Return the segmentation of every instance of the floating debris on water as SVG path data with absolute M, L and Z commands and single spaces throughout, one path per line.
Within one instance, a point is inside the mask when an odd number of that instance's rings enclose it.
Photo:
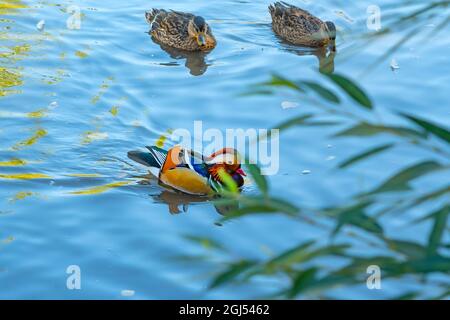
M 350 23 L 354 23 L 354 19 L 350 17 L 347 13 L 342 10 L 335 10 L 335 14 L 339 17 L 343 18 L 346 21 Z
M 283 101 L 281 104 L 281 107 L 284 109 L 291 109 L 296 108 L 300 105 L 298 103 L 294 102 L 287 101 Z
M 82 144 L 88 144 L 94 141 L 96 141 L 108 139 L 108 133 L 104 132 L 100 132 L 88 131 L 83 134 Z
M 311 174 L 311 170 L 303 170 L 302 173 L 303 175 L 307 175 Z
M 41 32 L 44 31 L 45 27 L 45 20 L 40 20 L 36 25 L 37 30 Z
M 126 297 L 130 297 L 135 295 L 135 291 L 133 290 L 122 290 L 121 293 L 122 296 Z
M 79 50 L 75 52 L 75 55 L 78 57 L 83 59 L 84 58 L 88 57 L 89 55 L 85 52 Z
M 58 102 L 54 101 L 55 102 L 51 102 L 48 107 L 50 110 L 56 109 L 59 105 Z
M 395 60 L 397 59 L 392 59 L 390 65 L 392 71 L 395 71 L 399 69 L 400 67 L 397 61 Z

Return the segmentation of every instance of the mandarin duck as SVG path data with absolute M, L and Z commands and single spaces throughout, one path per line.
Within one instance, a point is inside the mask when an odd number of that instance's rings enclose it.
M 168 11 L 161 9 L 152 9 L 152 11 L 146 12 L 145 16 L 147 21 L 151 26 L 149 33 L 156 42 L 175 48 L 188 51 L 207 51 L 213 49 L 216 45 L 216 40 L 213 35 L 211 29 L 203 17 L 194 15 L 189 13 L 180 12 L 172 10 Z
M 331 45 L 332 50 L 335 50 L 336 28 L 334 23 L 329 21 L 324 22 L 307 11 L 304 10 L 284 2 L 277 2 L 269 6 L 269 11 L 272 18 L 272 27 L 275 33 L 283 39 L 293 44 L 302 46 L 313 47 L 321 47 Z
M 155 146 L 147 147 L 150 152 L 132 151 L 128 152 L 128 157 L 133 160 L 148 167 L 151 174 L 156 177 L 161 184 L 190 195 L 195 195 L 204 196 L 213 194 L 227 189 L 226 177 L 231 177 L 237 187 L 240 188 L 244 185 L 244 178 L 245 174 L 241 167 L 239 156 L 236 150 L 231 148 L 224 148 L 214 153 L 210 156 L 206 157 L 196 152 L 177 146 L 167 150 Z

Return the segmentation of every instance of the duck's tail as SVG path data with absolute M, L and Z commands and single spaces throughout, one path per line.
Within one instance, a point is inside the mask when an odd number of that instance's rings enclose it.
M 289 4 L 282 1 L 280 2 L 276 2 L 270 5 L 269 6 L 269 11 L 272 16 L 277 16 L 282 15 L 284 11 L 285 11 L 289 8 L 292 8 L 293 6 Z
M 145 12 L 145 17 L 148 23 L 152 25 L 154 22 L 158 22 L 157 19 L 161 13 L 166 13 L 166 11 L 161 9 L 153 9 L 150 11 Z
M 145 147 L 151 152 L 132 151 L 128 152 L 128 157 L 132 160 L 143 165 L 157 168 L 161 168 L 164 163 L 167 156 L 167 151 L 155 146 Z

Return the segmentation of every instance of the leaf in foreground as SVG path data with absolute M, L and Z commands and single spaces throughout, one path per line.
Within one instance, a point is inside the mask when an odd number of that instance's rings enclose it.
M 254 164 L 248 163 L 246 166 L 254 181 L 258 187 L 258 188 L 262 193 L 267 194 L 268 192 L 268 184 L 266 178 L 261 174 L 261 170 L 258 166 Z
M 367 158 L 382 152 L 394 146 L 394 144 L 387 144 L 380 146 L 376 147 L 357 155 L 352 157 L 339 165 L 339 168 L 344 168 L 349 167 L 349 166 L 354 164 Z
M 445 141 L 450 144 L 450 131 L 437 125 L 422 119 L 412 116 L 406 114 L 402 114 L 402 115 L 415 123 L 424 129 L 428 132 Z
M 368 109 L 374 108 L 372 102 L 365 92 L 355 83 L 351 80 L 341 75 L 335 74 L 328 74 L 326 76 L 342 89 L 355 101 L 362 106 Z
M 247 271 L 252 267 L 256 265 L 256 262 L 247 260 L 243 260 L 238 262 L 231 265 L 227 270 L 215 277 L 215 278 L 208 287 L 211 289 L 218 287 L 222 285 L 227 284 L 233 281 L 242 274 Z
M 394 191 L 406 191 L 411 189 L 409 183 L 413 180 L 432 172 L 443 169 L 444 167 L 438 163 L 433 161 L 425 161 L 402 170 L 389 179 L 380 186 L 373 191 L 368 194 L 382 193 Z

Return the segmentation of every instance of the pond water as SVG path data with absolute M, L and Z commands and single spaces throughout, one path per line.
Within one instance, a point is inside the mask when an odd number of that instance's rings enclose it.
M 223 0 L 219 1 L 171 1 L 170 8 L 167 1 L 135 1 L 131 4 L 121 1 L 0 1 L 0 82 L 0 298 L 122 299 L 121 290 L 133 290 L 135 299 L 252 298 L 271 295 L 288 281 L 259 276 L 250 282 L 207 289 L 212 277 L 226 267 L 226 259 L 265 259 L 308 240 L 327 243 L 334 222 L 314 215 L 298 222 L 281 215 L 254 215 L 216 225 L 221 216 L 212 204 L 201 199 L 176 195 L 140 177 L 147 173 L 144 167 L 132 164 L 127 158 L 127 151 L 154 144 L 171 146 L 170 131 L 177 128 L 193 129 L 195 120 L 202 120 L 204 128 L 270 128 L 297 115 L 314 110 L 314 103 L 288 91 L 271 95 L 241 95 L 255 84 L 267 81 L 274 72 L 290 79 L 308 79 L 327 86 L 331 83 L 317 71 L 321 59 L 281 42 L 271 31 L 268 1 Z M 411 25 L 376 37 L 366 37 L 367 8 L 373 1 L 326 1 L 317 2 L 292 2 L 336 23 L 339 31 L 334 71 L 355 80 L 368 94 L 377 108 L 369 115 L 344 95 L 340 107 L 360 116 L 391 124 L 406 125 L 396 114 L 406 112 L 444 126 L 449 124 L 448 94 L 450 79 L 448 56 L 450 36 L 444 29 L 434 38 L 427 35 L 434 29 L 430 22 L 412 21 L 412 28 L 420 26 L 421 35 L 405 43 L 392 55 L 383 55 L 411 30 Z M 405 146 L 345 170 L 337 169 L 338 164 L 364 149 L 389 142 L 386 136 L 337 140 L 331 135 L 349 126 L 345 123 L 337 127 L 312 126 L 283 132 L 280 138 L 280 171 L 268 178 L 271 194 L 302 207 L 327 207 L 345 205 L 355 194 L 370 190 L 401 169 L 424 159 L 424 153 Z M 206 56 L 185 57 L 163 50 L 149 38 L 144 12 L 153 7 L 200 13 L 208 20 L 218 41 L 216 49 Z M 365 282 L 329 289 L 322 296 L 332 298 L 388 298 L 415 291 L 438 296 L 450 283 L 449 273 L 432 274 L 433 281 L 424 282 L 410 276 L 383 281 L 383 290 L 368 290 Z M 383 216 L 380 221 L 386 236 L 424 244 L 428 238 L 431 222 L 411 223 L 449 200 L 445 198 L 397 215 Z M 384 249 L 372 245 L 371 234 L 353 238 L 350 228 L 338 236 L 338 241 L 352 243 L 355 255 L 381 255 Z M 430 191 L 449 182 L 449 170 L 428 175 L 413 183 L 417 191 Z M 81 270 L 81 290 L 68 290 L 66 268 L 76 264 Z M 81 29 L 73 30 L 66 28 L 72 4 L 81 8 Z M 200 259 L 210 243 L 206 239 L 211 239 L 227 249 L 211 260 Z M 408 11 L 410 6 L 395 8 L 388 0 L 379 0 L 377 5 L 391 13 Z M 340 265 L 334 256 L 323 256 L 324 270 Z M 429 151 L 425 157 L 447 164 L 449 159 Z M 257 194 L 256 186 L 250 183 L 243 193 Z M 449 243 L 449 229 L 444 227 L 444 242 Z M 36 24 L 45 19 L 44 30 L 38 31 Z M 398 63 L 399 69 L 391 70 L 392 58 Z

